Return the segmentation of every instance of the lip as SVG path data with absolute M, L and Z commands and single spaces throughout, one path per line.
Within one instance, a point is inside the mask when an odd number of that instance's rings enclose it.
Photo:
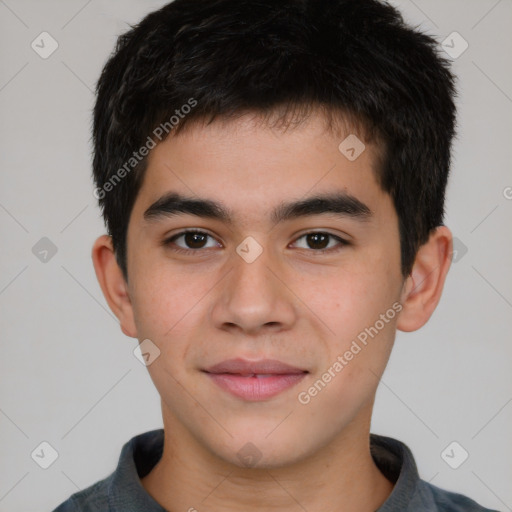
M 271 398 L 292 387 L 302 380 L 309 372 L 303 369 L 292 366 L 277 360 L 266 359 L 255 361 L 251 361 L 238 358 L 227 360 L 210 367 L 202 371 L 222 389 L 238 397 L 248 401 L 259 401 Z
M 223 361 L 204 370 L 209 373 L 217 374 L 224 373 L 245 375 L 258 374 L 273 374 L 277 375 L 292 374 L 298 374 L 307 372 L 307 370 L 292 366 L 277 360 L 269 359 L 263 359 L 252 361 L 240 358 L 236 358 Z

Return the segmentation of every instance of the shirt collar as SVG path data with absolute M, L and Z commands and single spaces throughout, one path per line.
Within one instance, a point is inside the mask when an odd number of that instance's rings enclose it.
M 156 464 L 163 454 L 164 429 L 158 429 L 135 436 L 123 446 L 118 464 L 108 489 L 109 505 L 111 512 L 134 512 L 138 511 L 153 512 L 167 512 L 164 508 L 152 498 L 143 486 L 140 479 L 147 475 Z
M 370 434 L 370 450 L 375 463 L 383 474 L 395 485 L 390 495 L 377 512 L 395 512 L 399 510 L 408 510 L 409 506 L 412 501 L 420 480 L 416 464 L 413 456 L 409 448 L 403 443 L 391 438 L 374 434 Z

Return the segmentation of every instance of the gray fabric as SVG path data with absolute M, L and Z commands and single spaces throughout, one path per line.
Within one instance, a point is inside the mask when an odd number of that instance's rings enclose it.
M 164 432 L 162 428 L 135 436 L 123 446 L 117 469 L 108 477 L 73 495 L 52 512 L 167 512 L 145 490 L 139 479 L 149 473 L 161 457 L 163 448 Z M 370 444 L 372 456 L 382 473 L 396 485 L 390 496 L 377 512 L 494 512 L 499 512 L 483 508 L 472 500 L 462 495 L 445 491 L 424 481 L 420 480 L 415 462 L 411 452 L 405 444 L 391 438 L 370 434 Z

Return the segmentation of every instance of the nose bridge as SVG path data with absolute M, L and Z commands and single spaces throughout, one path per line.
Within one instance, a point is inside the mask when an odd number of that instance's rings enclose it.
M 231 259 L 230 264 L 232 271 L 227 275 L 227 280 L 222 289 L 221 296 L 214 310 L 216 324 L 231 325 L 236 325 L 244 331 L 254 331 L 266 325 L 288 327 L 293 322 L 295 315 L 292 299 L 286 288 L 274 274 L 280 275 L 278 259 L 275 254 L 258 244 L 254 239 L 250 240 L 245 239 L 237 248 Z
M 246 259 L 238 254 L 233 257 L 232 293 L 236 293 L 239 299 L 247 295 L 249 298 L 255 295 L 250 292 L 258 290 L 264 294 L 273 291 L 274 285 L 270 282 L 273 274 L 268 270 L 272 265 L 272 259 L 268 251 L 264 251 L 253 259 Z

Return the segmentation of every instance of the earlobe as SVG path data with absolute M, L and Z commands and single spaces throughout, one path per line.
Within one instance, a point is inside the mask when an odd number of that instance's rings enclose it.
M 452 234 L 446 226 L 440 226 L 432 232 L 427 242 L 419 248 L 411 273 L 405 281 L 401 297 L 401 301 L 403 308 L 397 321 L 397 329 L 407 332 L 417 330 L 425 324 L 433 313 L 440 299 L 448 271 L 451 263 L 452 251 Z
M 94 243 L 91 254 L 96 275 L 101 288 L 107 302 L 110 308 L 120 322 L 121 329 L 125 335 L 135 338 L 137 338 L 137 332 L 134 320 L 133 310 L 126 281 L 116 259 L 111 237 L 107 235 L 102 235 Z

